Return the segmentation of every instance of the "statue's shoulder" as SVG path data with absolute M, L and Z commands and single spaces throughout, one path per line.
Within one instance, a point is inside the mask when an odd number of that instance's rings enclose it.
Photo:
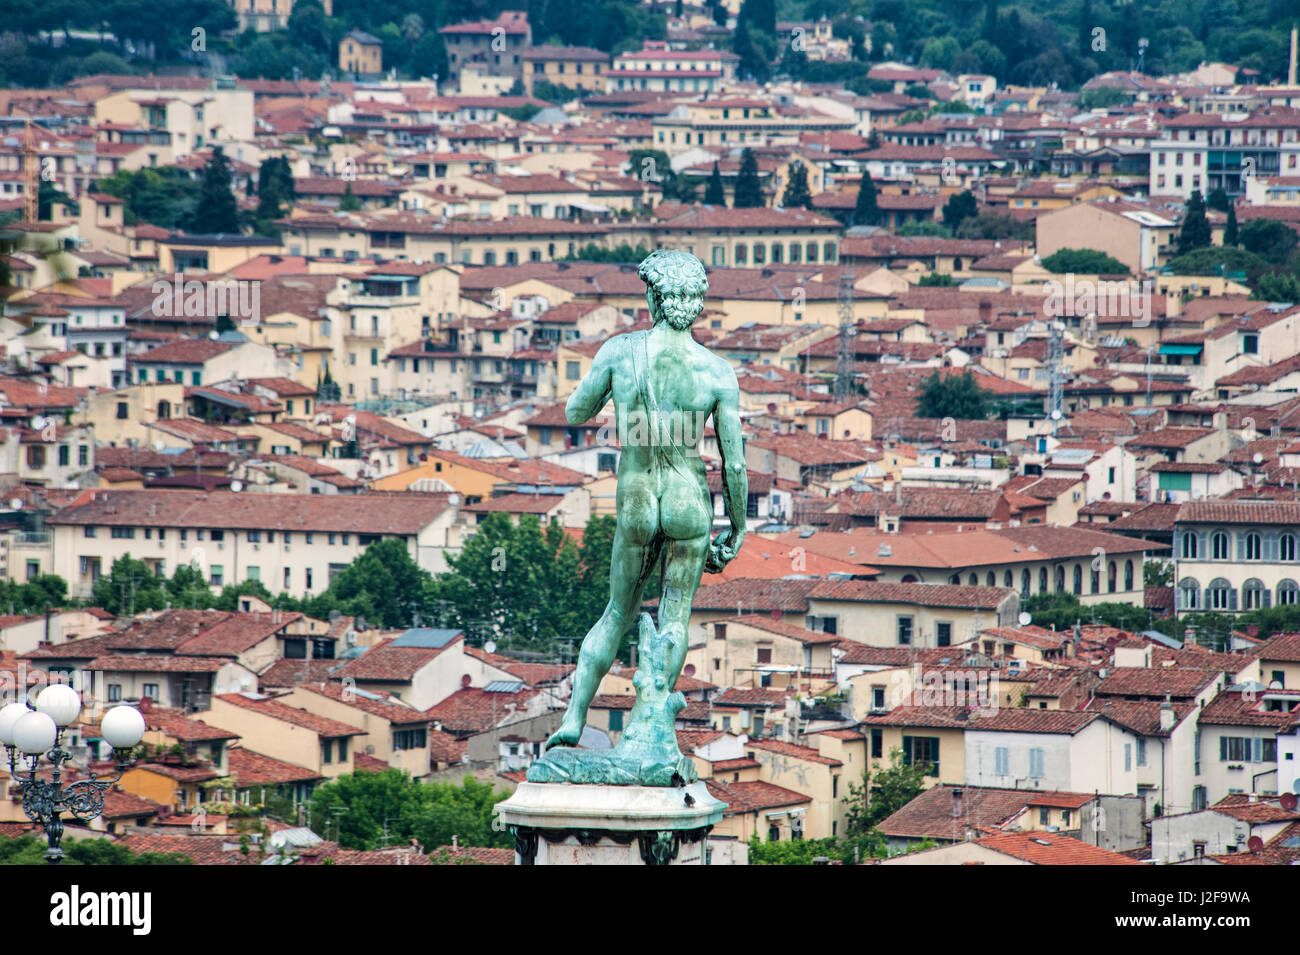
M 707 356 L 707 360 L 715 386 L 720 390 L 735 390 L 737 386 L 737 380 L 734 367 L 731 362 L 708 347 L 697 342 L 702 353 Z

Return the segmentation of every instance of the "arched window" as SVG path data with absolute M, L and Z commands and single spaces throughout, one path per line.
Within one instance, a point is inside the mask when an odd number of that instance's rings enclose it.
M 1227 580 L 1222 578 L 1217 578 L 1212 581 L 1207 589 L 1206 609 L 1218 611 L 1237 610 L 1237 592 Z
M 993 571 L 989 571 L 986 576 L 986 586 L 992 587 L 996 586 L 996 573 Z
M 1090 594 L 1097 594 L 1101 592 L 1100 573 L 1099 567 L 1095 561 L 1090 572 Z
M 1245 537 L 1245 559 L 1250 560 L 1257 561 L 1262 559 L 1262 536 L 1257 532 L 1248 532 Z
M 1200 610 L 1200 589 L 1198 581 L 1192 578 L 1184 578 L 1178 585 L 1178 593 L 1180 609 L 1187 610 Z
M 1005 571 L 1004 578 L 1004 587 L 1009 589 L 1014 587 L 1014 579 L 1013 572 L 1009 569 Z
M 1073 570 L 1073 593 L 1076 595 L 1081 595 L 1083 591 L 1083 580 L 1082 565 L 1075 563 Z
M 1211 555 L 1213 560 L 1226 560 L 1230 559 L 1229 535 L 1223 531 L 1217 531 L 1212 535 L 1211 542 Z
M 1184 532 L 1182 536 L 1182 551 L 1181 555 L 1182 559 L 1199 559 L 1199 537 L 1193 532 Z
M 1296 559 L 1297 549 L 1296 536 L 1291 533 L 1283 533 L 1279 540 L 1279 560 L 1293 563 Z
M 1039 581 L 1038 585 L 1039 593 L 1046 593 L 1048 589 L 1048 571 L 1046 567 L 1042 567 L 1039 572 Z
M 1124 579 L 1124 587 L 1125 591 L 1133 591 L 1135 582 L 1134 577 L 1135 570 L 1133 559 L 1125 560 Z
M 1107 570 L 1108 582 L 1108 592 L 1113 593 L 1117 592 L 1118 572 L 1116 561 L 1109 561 Z
M 1269 606 L 1269 592 L 1261 580 L 1252 577 L 1244 583 L 1242 589 L 1242 602 L 1244 611 L 1254 610 Z
M 906 574 L 901 578 L 900 583 L 919 583 L 918 578 L 913 574 Z
M 953 574 L 950 578 L 950 583 L 954 585 L 960 585 L 961 581 L 960 574 Z
M 968 581 L 969 586 L 978 586 L 978 575 L 973 572 L 969 574 Z
M 1058 565 L 1055 569 L 1054 578 L 1055 576 L 1055 591 L 1064 593 L 1066 584 L 1065 569 L 1062 565 Z
M 1277 586 L 1277 603 L 1279 606 L 1284 605 L 1294 605 L 1300 602 L 1300 587 L 1295 580 L 1289 579 L 1282 579 Z
M 1022 596 L 1027 597 L 1030 595 L 1031 585 L 1031 572 L 1027 569 L 1023 569 L 1021 577 L 1021 588 Z

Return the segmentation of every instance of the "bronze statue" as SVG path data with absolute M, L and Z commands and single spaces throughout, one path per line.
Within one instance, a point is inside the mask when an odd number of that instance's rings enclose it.
M 637 274 L 645 282 L 653 328 L 612 337 L 599 349 L 588 372 L 566 404 L 566 418 L 574 426 L 590 419 L 613 399 L 621 450 L 617 488 L 617 528 L 612 547 L 609 603 L 582 643 L 569 705 L 559 729 L 547 740 L 547 755 L 529 768 L 529 781 L 663 785 L 691 783 L 696 778 L 691 761 L 678 751 L 674 718 L 685 699 L 673 689 L 686 658 L 691 601 L 704 571 L 719 573 L 738 553 L 746 533 L 747 477 L 738 408 L 738 385 L 732 365 L 695 341 L 690 330 L 703 305 L 708 280 L 701 262 L 689 253 L 659 249 L 642 261 Z M 575 749 L 586 722 L 587 710 L 641 604 L 644 588 L 657 564 L 663 569 L 657 628 L 645 614 L 640 621 L 640 666 L 634 680 L 638 698 L 618 744 L 608 753 Z M 711 541 L 713 510 L 699 445 L 707 418 L 713 419 L 722 461 L 723 494 L 730 528 Z

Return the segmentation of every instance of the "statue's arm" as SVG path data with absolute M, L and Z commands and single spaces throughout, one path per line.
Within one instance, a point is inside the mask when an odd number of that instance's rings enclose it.
M 711 564 L 724 565 L 738 554 L 746 533 L 746 513 L 748 494 L 747 472 L 739 412 L 739 391 L 734 370 L 729 363 L 722 362 L 722 381 L 714 408 L 713 417 L 722 463 L 722 480 L 724 504 L 731 526 L 729 531 L 719 536 L 713 548 Z
M 567 401 L 565 411 L 567 421 L 572 425 L 579 425 L 591 419 L 609 400 L 612 386 L 612 373 L 621 344 L 615 345 L 616 339 L 610 339 L 598 350 L 591 367 Z

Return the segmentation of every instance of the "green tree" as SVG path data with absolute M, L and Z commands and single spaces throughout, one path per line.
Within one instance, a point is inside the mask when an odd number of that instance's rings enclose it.
M 1065 248 L 1043 258 L 1040 263 L 1050 272 L 1057 274 L 1073 273 L 1082 274 L 1125 275 L 1130 274 L 1127 266 L 1105 253 L 1090 249 L 1077 249 Z
M 718 162 L 715 160 L 706 188 L 704 199 L 706 205 L 725 207 L 726 203 L 724 186 L 721 177 Z
M 791 163 L 789 170 L 789 177 L 781 205 L 786 208 L 801 208 L 810 209 L 812 205 L 812 196 L 808 184 L 807 169 L 802 162 Z
M 1245 250 L 1259 256 L 1269 263 L 1278 264 L 1285 262 L 1297 245 L 1297 232 L 1282 222 L 1274 219 L 1256 218 L 1249 220 L 1240 226 L 1239 237 L 1241 247 Z
M 968 189 L 951 196 L 942 208 L 943 223 L 951 229 L 955 229 L 966 219 L 978 214 L 977 202 L 972 194 Z
M 1149 559 L 1143 563 L 1143 579 L 1145 587 L 1167 587 L 1173 585 L 1175 568 L 1171 562 L 1165 560 Z
M 165 607 L 168 599 L 164 578 L 154 572 L 144 561 L 133 558 L 128 553 L 114 560 L 107 575 L 101 575 L 92 585 L 92 605 L 100 607 L 115 615 L 132 615 L 147 610 L 157 610 Z
M 1227 219 L 1222 243 L 1224 247 L 1234 247 L 1238 246 L 1240 242 L 1238 221 L 1235 210 L 1235 205 L 1230 204 L 1227 210 Z
M 742 153 L 740 167 L 734 189 L 733 208 L 763 208 L 766 204 L 764 194 L 758 178 L 757 160 L 752 150 L 747 147 Z
M 195 231 L 204 234 L 235 234 L 239 233 L 238 220 L 238 211 L 232 185 L 230 168 L 221 146 L 215 146 L 204 170 L 195 217 Z
M 878 762 L 863 775 L 861 784 L 849 784 L 850 795 L 846 799 L 846 834 L 851 838 L 866 835 L 882 821 L 907 804 L 924 790 L 926 777 L 932 768 L 930 763 L 904 763 L 902 749 L 891 749 L 889 766 L 881 770 Z
M 418 618 L 422 619 L 430 615 L 429 601 L 432 578 L 410 555 L 407 545 L 399 538 L 388 538 L 371 544 L 336 576 L 317 601 L 347 614 L 364 616 L 368 621 L 392 629 L 414 626 Z
M 1178 250 L 1180 255 L 1209 246 L 1211 242 L 1211 228 L 1206 213 L 1206 204 L 1199 190 L 1194 190 L 1186 204 L 1183 219 L 1178 238 Z
M 1221 187 L 1217 187 L 1206 194 L 1206 204 L 1207 208 L 1227 213 L 1233 206 L 1231 199 Z
M 122 170 L 96 181 L 96 190 L 123 199 L 125 225 L 146 223 L 167 229 L 177 230 L 189 228 L 199 201 L 200 183 L 190 178 L 186 171 L 173 166 L 159 166 L 132 171 Z
M 987 417 L 990 407 L 991 393 L 980 388 L 970 370 L 958 375 L 941 376 L 937 371 L 923 381 L 917 408 L 917 416 L 928 418 L 950 418 L 964 420 L 980 420 Z
M 852 225 L 879 225 L 881 221 L 881 214 L 878 204 L 876 188 L 871 178 L 869 171 L 864 170 L 859 187 L 852 219 Z
M 1294 303 L 1300 301 L 1300 278 L 1293 274 L 1282 272 L 1267 272 L 1260 276 L 1250 298 L 1258 301 Z
M 959 238 L 984 239 L 1007 239 L 1032 243 L 1037 235 L 1033 222 L 1025 222 L 1008 215 L 1005 215 L 985 210 L 964 219 L 953 234 Z
M 956 281 L 951 274 L 932 272 L 922 276 L 918 281 L 918 287 L 951 287 L 956 285 Z
M 65 837 L 61 844 L 66 853 L 60 865 L 192 865 L 192 860 L 181 853 L 138 853 L 122 845 L 98 838 L 80 839 Z M 46 840 L 32 835 L 24 835 L 16 837 L 0 839 L 0 865 L 46 865 L 44 854 L 48 846 Z
M 563 257 L 560 261 L 575 261 L 617 263 L 639 263 L 649 254 L 649 250 L 639 245 L 634 247 L 626 243 L 610 248 L 592 243 L 588 243 Z
M 325 54 L 330 52 L 331 45 L 329 28 L 324 10 L 319 0 L 295 0 L 287 22 L 288 38 L 293 45 Z
M 339 211 L 348 212 L 353 212 L 361 210 L 361 204 L 354 192 L 351 181 L 345 183 L 345 188 L 344 193 L 339 202 Z
M 295 190 L 292 172 L 287 155 L 265 158 L 259 168 L 257 185 L 258 205 L 253 222 L 254 234 L 278 238 L 281 233 L 275 221 L 288 215 L 295 197 Z

